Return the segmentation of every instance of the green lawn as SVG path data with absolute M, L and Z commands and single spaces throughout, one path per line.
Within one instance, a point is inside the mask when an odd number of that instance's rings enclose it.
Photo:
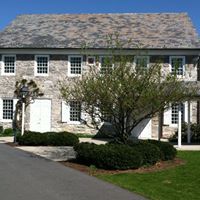
M 133 173 L 126 174 L 106 175 L 98 175 L 98 177 L 102 179 L 120 186 L 129 190 L 135 192 L 153 200 L 195 200 L 200 199 L 200 151 L 194 152 L 188 152 L 179 152 L 178 156 L 186 161 L 185 165 L 180 166 L 170 169 L 158 172 L 147 173 L 143 174 Z

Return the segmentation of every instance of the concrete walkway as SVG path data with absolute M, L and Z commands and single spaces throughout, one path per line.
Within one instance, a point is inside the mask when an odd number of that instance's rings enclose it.
M 129 192 L 111 184 L 102 181 L 95 178 L 74 170 L 70 168 L 64 166 L 60 164 L 40 157 L 34 156 L 26 152 L 16 149 L 4 144 L 0 144 L 0 175 L 1 179 L 0 184 L 0 194 L 2 200 L 72 200 L 144 200 L 145 198 L 139 196 Z

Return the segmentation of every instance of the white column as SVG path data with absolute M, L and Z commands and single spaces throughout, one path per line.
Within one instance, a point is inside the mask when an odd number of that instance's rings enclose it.
M 187 143 L 191 143 L 191 128 L 190 115 L 190 101 L 188 101 L 188 117 L 187 115 L 188 120 L 187 133 Z
M 179 104 L 178 107 L 178 147 L 181 147 L 182 142 L 181 139 L 181 128 L 182 124 L 181 117 L 181 104 Z
M 22 136 L 24 133 L 24 126 L 25 112 L 25 104 L 23 101 L 22 106 L 22 121 L 21 134 Z
M 162 128 L 163 122 L 162 121 L 163 113 L 161 110 L 158 114 L 158 140 L 160 141 L 161 140 L 162 132 Z

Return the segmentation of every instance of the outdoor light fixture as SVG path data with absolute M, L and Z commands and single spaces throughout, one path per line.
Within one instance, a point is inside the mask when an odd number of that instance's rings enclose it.
M 25 114 L 25 106 L 26 98 L 29 93 L 29 90 L 27 86 L 25 85 L 23 85 L 20 90 L 20 95 L 22 103 L 22 120 L 21 135 L 25 134 L 24 133 L 24 128 Z

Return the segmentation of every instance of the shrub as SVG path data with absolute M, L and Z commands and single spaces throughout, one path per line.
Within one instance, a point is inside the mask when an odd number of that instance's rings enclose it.
M 77 145 L 74 148 L 77 153 L 77 160 L 80 162 L 89 166 L 94 165 L 99 168 L 108 169 L 132 169 L 139 168 L 142 164 L 142 157 L 140 153 L 129 146 L 127 145 L 119 145 L 113 144 L 99 145 L 88 143 L 81 143 Z
M 160 160 L 161 160 L 161 155 L 162 157 L 161 150 L 156 145 L 152 144 L 145 140 L 141 140 L 137 141 L 128 141 L 128 145 L 135 149 L 135 151 L 139 151 L 141 154 L 143 158 L 143 165 L 153 165 Z
M 27 131 L 23 136 L 19 136 L 17 137 L 17 141 L 20 145 L 35 146 L 48 146 L 46 145 L 53 146 L 73 146 L 77 144 L 78 144 L 79 140 L 77 136 L 71 133 L 65 132 L 55 133 L 57 132 L 48 132 L 44 133 L 36 132 Z
M 177 151 L 170 143 L 161 141 L 153 140 L 148 140 L 148 142 L 152 144 L 157 146 L 160 149 L 161 153 L 161 159 L 165 161 L 166 160 L 173 160 L 175 157 L 177 153 Z
M 3 126 L 0 126 L 0 135 L 4 134 L 3 133 Z
M 56 146 L 73 146 L 79 143 L 79 139 L 78 138 L 75 134 L 66 132 L 60 132 L 56 133 L 49 133 L 48 136 L 48 141 L 49 145 Z
M 17 137 L 17 141 L 19 144 L 20 145 L 35 146 L 41 146 L 45 145 L 44 146 L 48 145 L 48 141 L 47 134 L 42 134 L 38 132 L 27 132 L 22 136 Z
M 4 128 L 3 135 L 4 136 L 13 136 L 13 129 L 11 128 L 6 128 L 5 130 Z

